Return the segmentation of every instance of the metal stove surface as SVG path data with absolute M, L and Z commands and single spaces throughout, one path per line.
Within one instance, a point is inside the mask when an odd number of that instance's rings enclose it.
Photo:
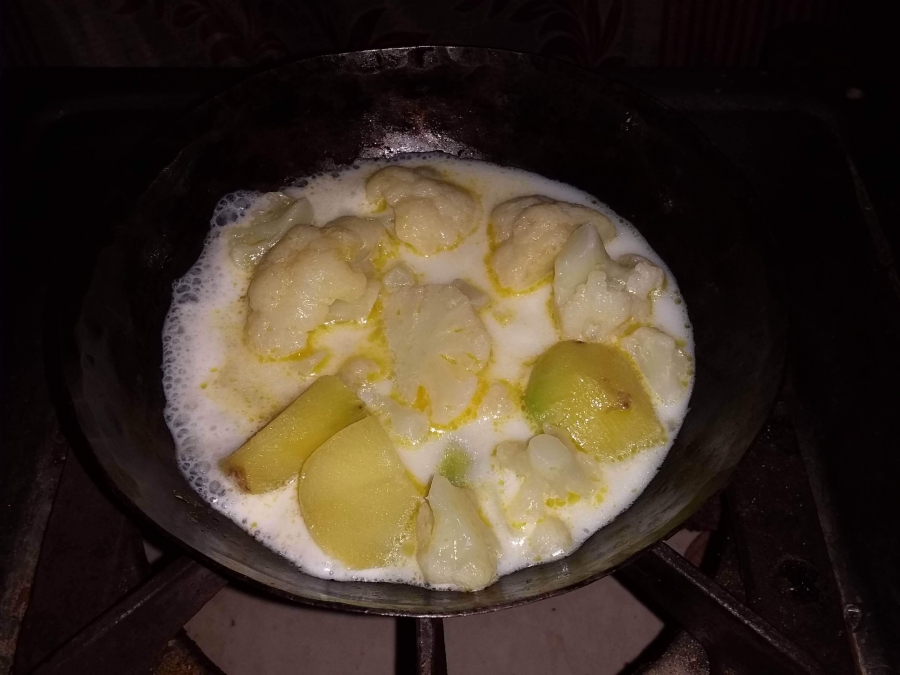
M 784 388 L 767 424 L 725 492 L 695 516 L 690 526 L 703 532 L 688 555 L 700 570 L 662 544 L 616 575 L 618 579 L 668 621 L 662 636 L 627 671 L 656 673 L 765 672 L 890 673 L 898 666 L 900 544 L 890 522 L 899 512 L 900 493 L 892 487 L 900 465 L 893 438 L 894 383 L 900 375 L 900 295 L 890 242 L 878 221 L 892 215 L 890 201 L 878 202 L 878 167 L 868 147 L 854 129 L 855 112 L 788 93 L 760 74 L 677 73 L 672 71 L 624 71 L 619 76 L 689 116 L 746 176 L 771 220 L 763 224 L 782 256 L 791 315 L 792 349 Z M 238 71 L 32 71 L 3 75 L 3 393 L 2 406 L 4 449 L 0 461 L 0 672 L 96 672 L 97 662 L 108 672 L 214 673 L 216 668 L 178 630 L 226 581 L 173 550 L 151 568 L 141 548 L 142 523 L 130 519 L 97 489 L 77 456 L 80 439 L 58 377 L 54 336 L 61 309 L 43 271 L 64 251 L 68 236 L 96 241 L 90 215 L 115 167 L 138 141 L 183 108 L 247 75 Z M 396 672 L 441 672 L 444 631 L 440 622 L 399 622 L 397 630 Z

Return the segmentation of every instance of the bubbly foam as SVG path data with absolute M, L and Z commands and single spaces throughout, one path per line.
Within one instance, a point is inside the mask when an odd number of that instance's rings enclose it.
M 214 211 L 203 251 L 194 266 L 173 285 L 172 303 L 163 330 L 163 381 L 166 398 L 165 419 L 175 441 L 179 468 L 200 496 L 265 544 L 316 577 L 348 580 L 393 581 L 425 585 L 413 557 L 404 566 L 353 571 L 325 555 L 312 540 L 300 513 L 295 484 L 261 495 L 244 494 L 220 470 L 218 462 L 236 449 L 320 375 L 335 373 L 351 355 L 372 356 L 361 348 L 374 331 L 374 326 L 330 326 L 313 333 L 308 350 L 299 358 L 269 363 L 252 356 L 242 344 L 245 296 L 252 273 L 238 269 L 230 260 L 226 233 L 243 226 L 260 203 L 260 193 L 243 191 L 223 196 Z M 485 373 L 488 378 L 522 386 L 527 379 L 529 362 L 559 339 L 549 309 L 552 288 L 547 284 L 526 295 L 506 295 L 495 292 L 484 262 L 489 249 L 485 220 L 495 204 L 532 193 L 595 208 L 611 218 L 619 234 L 606 248 L 613 257 L 635 252 L 667 271 L 668 287 L 654 303 L 654 324 L 683 342 L 687 353 L 693 356 L 693 343 L 688 316 L 673 276 L 635 228 L 595 198 L 577 189 L 528 172 L 439 154 L 412 154 L 385 160 L 361 160 L 352 166 L 298 180 L 283 192 L 311 200 L 317 226 L 343 215 L 369 215 L 371 208 L 365 197 L 364 179 L 388 163 L 416 166 L 428 164 L 480 198 L 484 220 L 478 230 L 455 249 L 425 259 L 400 246 L 396 255 L 415 272 L 420 283 L 446 283 L 460 278 L 491 295 L 491 304 L 479 313 L 493 340 L 492 358 Z M 449 447 L 464 447 L 474 461 L 468 478 L 475 485 L 484 516 L 492 523 L 501 545 L 498 573 L 505 574 L 532 564 L 525 536 L 506 525 L 490 457 L 494 446 L 506 439 L 528 440 L 535 432 L 523 412 L 501 422 L 481 418 L 431 435 L 415 448 L 398 442 L 398 454 L 410 473 L 426 485 Z M 604 467 L 604 498 L 598 505 L 589 499 L 563 508 L 557 515 L 570 527 L 574 548 L 628 507 L 656 474 L 671 444 Z M 689 392 L 680 403 L 656 407 L 673 440 L 687 411 Z

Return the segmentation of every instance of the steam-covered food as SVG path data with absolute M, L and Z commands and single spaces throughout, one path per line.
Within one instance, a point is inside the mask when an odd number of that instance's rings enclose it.
M 383 205 L 393 213 L 393 231 L 398 240 L 407 244 L 424 257 L 458 246 L 478 225 L 478 207 L 470 192 L 443 178 L 439 172 L 428 166 L 409 168 L 398 166 L 391 166 L 377 172 L 366 181 L 367 196 L 379 209 Z
M 527 172 L 439 155 L 409 155 L 386 162 L 362 162 L 341 171 L 310 177 L 274 193 L 232 193 L 218 203 L 201 258 L 175 286 L 163 336 L 166 419 L 175 440 L 181 469 L 199 494 L 257 538 L 314 576 L 341 580 L 392 581 L 463 591 L 480 590 L 511 571 L 568 555 L 635 500 L 662 462 L 686 413 L 693 377 L 693 345 L 687 313 L 673 276 L 635 229 L 590 195 Z
M 609 218 L 596 210 L 582 206 L 553 200 L 542 196 L 527 196 L 506 201 L 494 208 L 491 214 L 491 238 L 495 248 L 491 255 L 491 266 L 502 287 L 521 292 L 539 282 L 553 270 L 554 261 L 574 230 L 580 226 L 587 225 L 602 239 L 608 243 L 616 237 L 616 230 Z

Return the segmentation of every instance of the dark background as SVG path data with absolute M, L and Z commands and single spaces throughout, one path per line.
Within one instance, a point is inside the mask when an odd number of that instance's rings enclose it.
M 361 49 L 420 44 L 464 44 L 538 53 L 629 80 L 686 113 L 738 166 L 771 209 L 784 211 L 806 234 L 789 249 L 792 257 L 822 254 L 822 279 L 813 260 L 801 265 L 810 294 L 838 284 L 851 311 L 854 288 L 867 272 L 887 281 L 877 303 L 862 289 L 856 313 L 824 318 L 828 303 L 796 301 L 793 312 L 822 338 L 823 379 L 810 389 L 842 389 L 834 401 L 848 402 L 847 418 L 834 406 L 818 444 L 846 454 L 847 467 L 830 472 L 838 518 L 867 597 L 877 597 L 885 614 L 878 628 L 896 660 L 900 619 L 900 566 L 898 465 L 896 421 L 885 409 L 898 409 L 897 355 L 881 361 L 865 331 L 880 330 L 878 345 L 900 344 L 896 312 L 900 285 L 895 264 L 900 246 L 900 139 L 898 107 L 900 32 L 900 2 L 842 0 L 317 0 L 0 0 L 0 270 L 2 377 L 0 411 L 0 672 L 4 671 L 26 605 L 45 524 L 67 449 L 58 425 L 45 367 L 53 358 L 45 341 L 48 319 L 45 303 L 56 291 L 39 272 L 68 252 L 45 234 L 50 227 L 89 231 L 90 212 L 130 150 L 180 111 L 256 71 L 305 56 Z M 861 237 L 866 222 L 851 210 L 861 195 L 853 193 L 851 176 L 834 173 L 851 154 L 889 249 L 842 266 L 841 253 L 855 249 L 848 242 L 817 246 L 814 237 L 832 238 L 842 225 Z M 826 379 L 835 373 L 849 383 L 875 383 L 856 392 Z M 807 373 L 814 373 L 818 365 L 808 358 Z M 817 232 L 816 222 L 832 224 Z M 850 314 L 859 325 L 846 326 Z
M 128 68 L 192 68 L 223 67 L 258 70 L 301 57 L 363 49 L 424 44 L 448 44 L 491 47 L 542 54 L 592 69 L 616 71 L 625 68 L 693 69 L 705 72 L 751 68 L 792 92 L 802 92 L 835 107 L 854 100 L 855 104 L 840 111 L 849 113 L 868 155 L 867 170 L 877 173 L 881 194 L 894 208 L 900 170 L 896 158 L 900 39 L 900 2 L 888 0 L 73 0 L 1 0 L 0 66 L 7 75 L 35 67 Z M 210 76 L 211 92 L 241 77 Z M 53 83 L 34 93 L 42 103 L 55 94 Z M 7 118 L 19 112 L 17 101 L 5 101 L 3 112 Z M 894 226 L 884 225 L 893 240 Z
M 852 59 L 884 60 L 893 49 L 888 38 L 898 25 L 889 19 L 896 3 L 862 3 L 849 0 L 498 0 L 309 0 L 74 0 L 63 3 L 52 0 L 6 0 L 3 57 L 5 66 L 171 66 L 258 66 L 289 58 L 332 52 L 416 44 L 463 44 L 541 53 L 592 68 L 612 64 L 647 67 L 727 67 L 760 65 L 769 57 L 777 61 L 797 61 L 838 69 L 861 65 Z

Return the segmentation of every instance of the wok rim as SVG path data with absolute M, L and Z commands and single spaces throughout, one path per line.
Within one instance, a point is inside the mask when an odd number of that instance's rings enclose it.
M 735 465 L 714 492 L 673 520 L 655 540 L 610 567 L 563 585 L 519 598 L 473 607 L 432 611 L 393 609 L 338 600 L 323 600 L 291 592 L 265 582 L 242 570 L 245 566 L 235 561 L 231 564 L 182 539 L 142 509 L 119 485 L 88 439 L 98 436 L 89 404 L 83 392 L 82 344 L 76 333 L 83 320 L 82 302 L 94 282 L 98 267 L 95 259 L 88 274 L 88 285 L 78 302 L 75 324 L 60 337 L 65 388 L 82 443 L 70 443 L 70 448 L 89 464 L 92 477 L 111 493 L 131 517 L 176 545 L 181 553 L 213 569 L 227 579 L 272 597 L 320 609 L 346 611 L 359 614 L 416 618 L 438 618 L 477 615 L 512 608 L 551 598 L 583 587 L 619 570 L 640 556 L 649 554 L 680 528 L 682 524 L 706 502 L 721 492 L 731 479 L 734 471 L 761 430 L 775 401 L 780 385 L 773 389 L 771 400 L 765 402 L 760 422 L 744 442 L 735 442 Z M 334 53 L 291 60 L 256 72 L 181 111 L 151 133 L 119 161 L 123 164 L 129 159 L 143 156 L 156 139 L 175 131 L 181 123 L 206 107 L 219 105 L 222 99 L 256 79 L 265 77 L 274 71 L 305 65 L 309 69 L 362 55 L 407 54 L 420 50 L 441 50 L 455 61 L 454 54 L 472 52 L 489 56 L 493 54 L 516 58 L 538 67 L 555 69 L 600 83 L 613 82 L 642 100 L 642 104 L 660 110 L 677 123 L 684 142 L 697 150 L 706 162 L 715 163 L 718 170 L 759 210 L 758 203 L 744 177 L 711 141 L 687 118 L 671 107 L 613 75 L 591 71 L 555 58 L 503 49 L 446 45 L 418 45 Z M 775 257 L 762 242 L 760 253 L 767 277 L 774 335 L 768 354 L 779 383 L 785 374 L 787 321 L 779 283 L 781 271 Z M 125 200 L 132 208 L 162 172 L 179 157 L 175 153 L 158 169 L 149 183 L 130 172 L 125 172 L 109 185 L 106 194 L 118 193 L 120 187 L 138 180 L 139 190 Z M 122 232 L 115 231 L 113 240 L 96 251 L 98 257 L 115 245 Z M 408 585 L 386 582 L 356 582 L 403 587 Z M 317 578 L 298 567 L 302 575 Z M 455 594 L 470 594 L 464 591 L 449 591 Z M 634 502 L 615 517 L 632 508 Z

